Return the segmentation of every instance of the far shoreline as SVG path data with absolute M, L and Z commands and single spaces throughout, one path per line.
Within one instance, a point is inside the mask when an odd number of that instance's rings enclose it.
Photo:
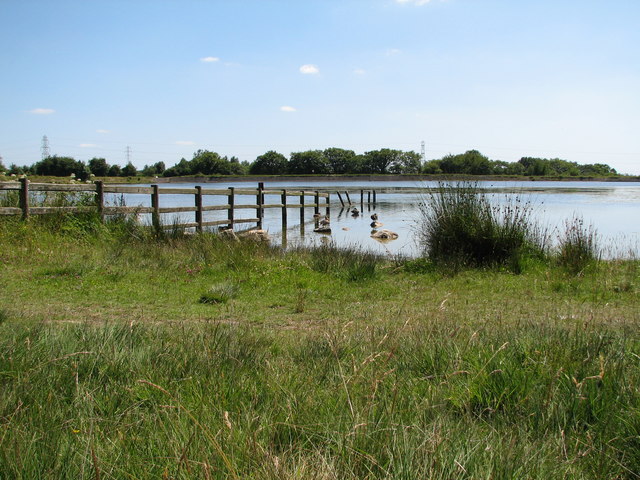
M 347 174 L 343 175 L 285 175 L 241 176 L 194 176 L 172 177 L 161 177 L 149 179 L 156 183 L 209 183 L 242 182 L 295 181 L 303 181 L 340 182 L 347 180 L 357 180 L 365 182 L 376 181 L 380 182 L 409 181 L 508 181 L 524 181 L 547 182 L 565 181 L 578 182 L 640 182 L 640 176 L 590 177 L 578 176 L 580 177 L 560 176 L 551 177 L 488 175 L 426 175 L 422 174 L 408 175 L 368 175 Z

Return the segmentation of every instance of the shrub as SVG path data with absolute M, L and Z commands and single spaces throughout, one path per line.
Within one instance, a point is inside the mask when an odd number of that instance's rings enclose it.
M 501 265 L 517 273 L 521 272 L 524 259 L 530 256 L 543 254 L 545 249 L 545 240 L 540 230 L 531 218 L 532 210 L 530 203 L 524 203 L 518 197 L 503 206 L 493 205 L 477 184 L 460 183 L 456 184 L 440 184 L 436 190 L 430 193 L 421 205 L 421 216 L 418 233 L 423 246 L 425 255 L 436 265 L 458 268 L 468 266 L 473 267 Z
M 589 265 L 600 259 L 600 252 L 597 233 L 592 225 L 586 226 L 583 219 L 579 216 L 575 216 L 564 223 L 564 231 L 559 235 L 558 244 L 557 263 L 571 273 L 575 275 L 581 274 Z

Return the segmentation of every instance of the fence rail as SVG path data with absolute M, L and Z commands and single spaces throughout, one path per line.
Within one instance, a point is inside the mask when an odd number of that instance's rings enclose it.
M 300 209 L 300 222 L 304 222 L 305 208 L 314 208 L 314 214 L 318 214 L 323 206 L 326 214 L 330 215 L 330 192 L 278 189 L 265 189 L 263 182 L 259 183 L 257 189 L 236 188 L 232 187 L 224 189 L 205 189 L 200 186 L 193 188 L 159 188 L 158 184 L 147 187 L 110 185 L 98 181 L 92 184 L 79 185 L 32 183 L 23 178 L 18 182 L 0 182 L 0 191 L 19 191 L 19 207 L 0 207 L 0 215 L 21 215 L 24 220 L 33 215 L 39 215 L 64 212 L 69 213 L 98 212 L 103 220 L 105 216 L 123 214 L 151 214 L 153 226 L 161 228 L 160 215 L 171 213 L 194 213 L 194 222 L 169 225 L 170 227 L 193 228 L 200 232 L 204 227 L 225 225 L 232 229 L 235 224 L 255 223 L 258 228 L 262 228 L 265 209 L 281 209 L 283 226 L 287 226 L 287 209 Z M 95 195 L 92 206 L 48 206 L 32 205 L 31 192 L 84 192 Z M 151 207 L 113 206 L 105 205 L 105 194 L 129 194 L 150 195 Z M 161 207 L 161 197 L 165 195 L 194 195 L 194 206 Z M 205 221 L 203 217 L 204 212 L 227 210 L 227 219 Z M 203 196 L 227 196 L 227 203 L 222 205 L 204 205 Z M 236 218 L 236 210 L 255 210 L 255 216 L 250 218 Z M 236 196 L 253 196 L 256 203 L 237 203 Z M 278 196 L 281 201 L 277 203 L 264 203 L 267 196 Z M 289 197 L 297 197 L 299 201 L 288 203 Z M 307 197 L 313 197 L 313 203 L 306 203 Z

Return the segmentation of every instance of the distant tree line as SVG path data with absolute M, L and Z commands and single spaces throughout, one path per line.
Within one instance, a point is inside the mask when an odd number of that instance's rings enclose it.
M 104 158 L 93 158 L 86 163 L 70 157 L 50 156 L 29 167 L 19 167 L 13 164 L 5 168 L 0 158 L 0 173 L 17 175 L 24 174 L 60 176 L 71 176 L 84 181 L 91 176 L 132 177 L 137 175 L 174 177 L 178 176 L 255 175 L 362 174 L 446 174 L 479 175 L 598 177 L 617 175 L 616 170 L 605 164 L 600 163 L 584 165 L 556 158 L 544 158 L 524 157 L 515 162 L 492 160 L 474 149 L 461 154 L 449 154 L 423 163 L 419 154 L 413 151 L 404 151 L 385 148 L 357 154 L 353 151 L 334 147 L 323 150 L 310 150 L 291 153 L 289 157 L 275 151 L 269 151 L 259 156 L 252 162 L 240 162 L 236 156 L 228 157 L 206 150 L 196 150 L 191 160 L 182 159 L 175 165 L 167 169 L 164 162 L 146 165 L 140 171 L 130 162 L 123 167 L 108 164 Z
M 499 160 L 491 160 L 476 150 L 471 150 L 462 154 L 452 155 L 447 155 L 440 159 L 426 162 L 422 170 L 425 174 L 455 174 L 478 175 L 553 176 L 592 176 L 599 177 L 617 175 L 617 171 L 608 165 L 599 163 L 581 165 L 577 163 L 555 158 L 551 159 L 528 157 L 523 157 L 516 162 L 507 162 Z

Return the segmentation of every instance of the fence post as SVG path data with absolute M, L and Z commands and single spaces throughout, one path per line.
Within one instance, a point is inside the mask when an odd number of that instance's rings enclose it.
M 364 191 L 362 188 L 360 191 L 360 201 L 361 209 L 363 209 L 364 201 Z
M 337 194 L 340 202 L 342 206 L 343 208 L 344 206 L 344 202 L 341 195 L 339 191 L 337 191 Z
M 316 190 L 315 192 L 314 199 L 314 203 L 315 205 L 314 210 L 314 214 L 318 215 L 319 213 L 319 191 Z
M 20 196 L 19 201 L 20 199 L 20 207 L 22 210 L 22 219 L 24 220 L 28 219 L 29 215 L 29 180 L 26 178 L 21 178 L 20 181 L 21 185 Z
M 329 218 L 330 214 L 330 193 L 327 193 L 326 202 L 326 214 Z
M 303 190 L 299 193 L 301 193 L 300 198 L 300 223 L 302 226 L 303 229 L 304 227 L 304 198 L 305 198 L 304 194 L 304 190 Z
M 264 185 L 263 181 L 258 183 L 257 204 L 258 206 L 257 211 L 257 215 L 258 219 L 257 226 L 258 229 L 262 229 L 263 225 L 263 215 L 264 195 L 263 193 Z
M 153 209 L 152 216 L 152 223 L 154 228 L 158 231 L 160 230 L 159 194 L 159 185 L 151 185 L 153 191 L 151 195 L 151 205 Z
M 370 205 L 371 203 L 371 191 L 368 191 L 367 194 L 367 204 Z
M 373 202 L 374 206 L 375 206 L 377 202 L 376 201 L 376 192 L 377 191 L 373 190 Z
M 287 193 L 286 189 L 283 189 L 282 192 L 281 196 L 282 210 L 282 224 L 283 230 L 285 230 L 287 226 Z
M 350 199 L 350 197 L 348 191 L 345 191 L 345 193 L 347 200 L 348 204 L 351 205 L 352 203 Z
M 195 203 L 196 208 L 195 217 L 195 222 L 197 223 L 196 230 L 197 232 L 201 233 L 203 229 L 203 207 L 202 186 L 196 186 Z
M 233 230 L 234 220 L 235 195 L 234 191 L 236 189 L 233 187 L 229 187 L 228 202 L 229 206 L 228 215 L 228 228 Z
M 97 211 L 101 221 L 104 222 L 104 185 L 103 181 L 99 180 L 95 181 L 96 193 L 96 203 Z

